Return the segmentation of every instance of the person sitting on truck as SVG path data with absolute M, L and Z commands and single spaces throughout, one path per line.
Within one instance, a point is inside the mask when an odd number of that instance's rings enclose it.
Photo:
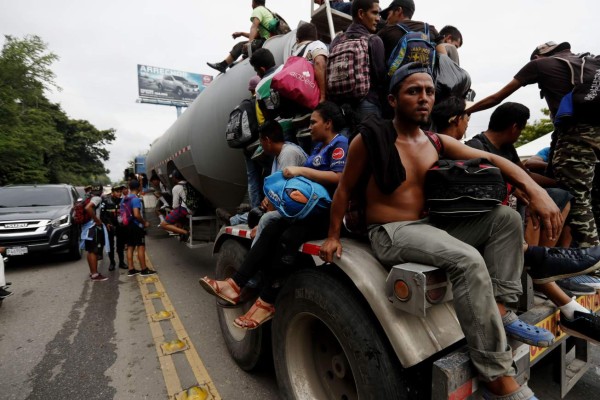
M 505 326 L 517 325 L 534 335 L 547 336 L 548 331 L 525 324 L 503 305 L 516 302 L 521 292 L 521 277 L 524 250 L 522 224 L 519 214 L 510 208 L 499 206 L 479 216 L 458 219 L 446 218 L 436 219 L 424 217 L 424 188 L 425 174 L 439 159 L 438 149 L 432 144 L 434 140 L 419 128 L 427 122 L 435 100 L 435 87 L 430 69 L 424 64 L 410 63 L 396 70 L 390 82 L 388 100 L 394 111 L 393 121 L 370 118 L 364 120 L 350 146 L 347 164 L 333 199 L 328 237 L 319 250 L 320 258 L 330 263 L 343 256 L 340 235 L 342 222 L 351 194 L 365 171 L 370 171 L 366 191 L 366 216 L 372 250 L 381 263 L 389 267 L 401 263 L 414 262 L 445 269 L 452 284 L 455 309 L 469 348 L 470 358 L 481 379 L 485 382 L 485 390 L 497 396 L 513 394 L 515 399 L 535 398 L 529 387 L 520 387 L 514 378 L 513 355 L 506 337 Z M 448 136 L 440 135 L 443 157 L 454 159 L 489 158 L 508 179 L 529 196 L 531 212 L 551 237 L 555 237 L 562 222 L 561 213 L 544 190 L 540 187 L 521 169 L 501 157 L 470 148 Z M 564 273 L 576 274 L 589 267 L 578 260 L 571 260 L 563 265 L 551 253 L 543 252 L 541 263 L 532 267 L 538 278 L 546 278 Z
M 446 54 L 453 61 L 458 65 L 460 65 L 459 58 L 458 49 L 462 46 L 463 42 L 463 38 L 461 32 L 455 27 L 450 25 L 446 25 L 439 31 L 439 35 L 437 41 L 436 50 L 438 54 Z
M 349 17 L 352 13 L 352 0 L 346 2 L 343 0 L 330 0 L 329 2 L 332 9 L 336 10 L 349 15 Z M 325 0 L 314 0 L 315 5 L 316 4 L 321 5 L 325 4 Z
M 207 62 L 208 66 L 224 74 L 227 68 L 240 57 L 243 53 L 248 54 L 247 46 L 251 46 L 252 53 L 256 50 L 262 47 L 263 43 L 272 36 L 272 32 L 270 32 L 268 28 L 274 19 L 273 15 L 265 6 L 265 0 L 252 0 L 252 13 L 250 17 L 251 24 L 250 32 L 235 32 L 232 34 L 233 40 L 243 36 L 249 40 L 240 42 L 234 45 L 230 52 L 224 60 L 220 62 L 214 63 Z
M 189 239 L 189 231 L 183 228 L 184 224 L 186 224 L 188 215 L 190 214 L 190 211 L 186 204 L 186 197 L 187 197 L 185 189 L 186 182 L 181 174 L 178 170 L 174 170 L 169 176 L 175 184 L 172 190 L 172 209 L 166 217 L 164 221 L 161 221 L 160 226 L 164 230 L 175 233 L 180 235 L 180 240 L 186 243 Z
M 519 103 L 505 102 L 494 110 L 490 118 L 488 129 L 466 142 L 468 146 L 500 156 L 514 163 L 524 170 L 537 183 L 545 189 L 550 197 L 561 211 L 564 223 L 570 211 L 570 202 L 573 197 L 568 191 L 556 187 L 556 183 L 553 179 L 528 171 L 521 162 L 514 146 L 527 122 L 530 115 L 529 108 Z M 566 279 L 534 285 L 535 289 L 542 293 L 560 309 L 561 328 L 572 335 L 600 344 L 600 318 L 567 295 L 562 289 L 583 291 L 579 294 L 595 294 L 594 288 L 588 286 L 578 287 L 578 283 Z M 531 246 L 525 254 L 525 264 L 529 264 L 527 258 L 531 256 L 530 252 L 538 245 L 549 247 L 569 247 L 571 240 L 570 235 L 563 236 L 563 225 L 555 238 L 550 239 L 543 230 L 534 228 L 526 200 L 518 190 L 514 193 L 519 199 L 519 204 L 517 208 L 524 220 L 525 226 L 524 238 L 526 243 Z M 595 246 L 584 250 L 572 250 L 596 253 L 600 254 L 599 247 Z M 579 321 L 574 320 L 576 311 L 580 316 Z M 585 319 L 589 324 L 581 323 Z
M 320 98 L 319 102 L 325 101 L 326 97 L 326 76 L 327 58 L 329 53 L 327 45 L 318 39 L 318 33 L 316 25 L 309 23 L 304 23 L 297 28 L 296 37 L 296 43 L 292 48 L 291 55 L 296 56 L 302 56 L 312 63 L 314 66 L 315 79 L 320 91 Z
M 461 140 L 465 136 L 470 118 L 470 115 L 465 113 L 466 105 L 465 99 L 455 96 L 451 96 L 436 104 L 433 108 L 431 116 L 431 119 L 436 129 L 440 134 L 444 134 L 452 137 L 457 140 Z
M 296 221 L 280 218 L 266 225 L 248 253 L 239 270 L 230 278 L 218 281 L 205 277 L 200 280 L 200 284 L 208 293 L 221 299 L 230 304 L 238 304 L 241 290 L 262 269 L 264 273 L 263 278 L 272 281 L 265 284 L 257 300 L 247 313 L 237 318 L 233 324 L 242 329 L 255 329 L 271 319 L 275 311 L 274 305 L 279 289 L 279 280 L 291 270 L 290 265 L 294 263 L 298 247 L 307 240 L 322 238 L 326 235 L 328 223 L 327 213 L 317 213 Z M 287 167 L 282 170 L 286 178 L 301 176 L 322 184 L 333 194 L 345 164 L 348 142 L 347 138 L 338 133 L 346 126 L 346 120 L 351 114 L 350 106 L 345 105 L 344 113 L 335 103 L 327 101 L 319 104 L 311 115 L 311 133 L 317 145 L 302 167 Z

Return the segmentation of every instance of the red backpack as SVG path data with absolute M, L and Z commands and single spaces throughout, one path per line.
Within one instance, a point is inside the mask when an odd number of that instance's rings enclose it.
M 370 75 L 369 40 L 372 35 L 367 35 L 356 38 L 351 38 L 343 34 L 341 41 L 331 51 L 328 57 L 327 68 L 327 95 L 334 101 L 362 100 L 368 93 L 370 88 Z
M 73 220 L 75 224 L 79 224 L 81 225 L 90 222 L 91 218 L 84 208 L 88 205 L 92 198 L 88 198 L 76 202 L 73 209 Z

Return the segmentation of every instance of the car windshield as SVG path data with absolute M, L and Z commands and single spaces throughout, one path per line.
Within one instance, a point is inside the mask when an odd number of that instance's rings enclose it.
M 175 79 L 184 83 L 187 83 L 188 82 L 185 78 L 178 76 L 174 76 Z
M 71 199 L 69 195 L 69 191 L 63 187 L 37 187 L 8 187 L 0 188 L 0 208 L 20 207 L 53 206 L 71 205 Z

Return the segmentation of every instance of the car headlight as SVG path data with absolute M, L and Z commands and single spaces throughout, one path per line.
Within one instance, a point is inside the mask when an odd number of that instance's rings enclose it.
M 70 218 L 69 214 L 65 214 L 65 215 L 51 221 L 51 223 L 52 227 L 57 228 L 66 226 L 70 224 Z

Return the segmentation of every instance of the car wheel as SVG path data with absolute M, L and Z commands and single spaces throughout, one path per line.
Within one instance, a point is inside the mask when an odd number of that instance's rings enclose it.
M 257 294 L 252 295 L 247 289 L 242 292 L 242 302 L 234 307 L 221 305 L 217 301 L 217 312 L 222 335 L 231 356 L 238 365 L 245 371 L 255 370 L 263 366 L 271 358 L 270 345 L 270 324 L 254 330 L 243 330 L 233 326 L 233 321 L 238 317 L 246 313 L 256 299 Z M 235 239 L 229 239 L 224 242 L 219 252 L 216 267 L 216 279 L 222 280 L 232 276 L 238 270 L 247 254 L 248 248 Z M 243 301 L 244 297 L 248 300 Z
M 160 83 L 158 83 L 157 88 L 158 86 L 158 91 L 162 92 L 163 90 L 163 85 Z
M 391 399 L 408 398 L 405 384 L 401 378 L 401 367 L 381 329 L 361 298 L 360 293 L 327 273 L 313 269 L 303 269 L 288 279 L 279 295 L 272 327 L 273 343 L 273 356 L 278 384 L 284 399 Z
M 177 97 L 177 98 L 181 98 L 183 94 L 183 90 L 179 87 L 178 87 L 175 92 L 175 93 Z

